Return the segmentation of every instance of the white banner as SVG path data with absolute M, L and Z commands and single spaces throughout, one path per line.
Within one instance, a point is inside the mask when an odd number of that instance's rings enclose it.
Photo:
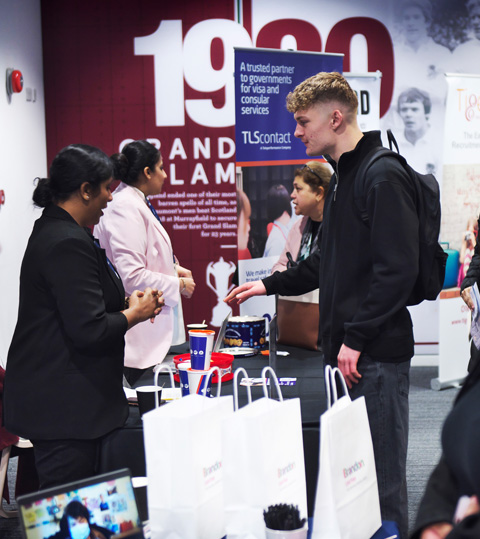
M 448 86 L 448 91 L 446 104 L 445 125 L 444 164 L 448 165 L 453 164 L 480 164 L 480 75 L 446 74 Z
M 448 242 L 449 258 L 447 265 L 447 280 L 455 287 L 440 294 L 440 328 L 439 367 L 438 379 L 431 384 L 435 389 L 454 384 L 465 376 L 470 353 L 469 337 L 470 315 L 468 308 L 459 296 L 459 287 L 469 267 L 477 239 L 476 224 L 479 212 L 480 193 L 480 75 L 446 74 L 448 90 L 446 102 L 443 153 L 442 210 L 442 220 L 441 235 L 442 242 Z
M 444 165 L 442 191 L 442 241 L 448 242 L 451 248 L 460 251 L 468 231 L 476 221 L 478 217 L 480 204 L 480 75 L 461 75 L 447 74 L 448 91 L 445 116 L 444 159 Z
M 357 115 L 359 127 L 363 131 L 380 130 L 380 87 L 382 75 L 380 71 L 362 74 L 360 73 L 344 73 L 345 77 L 352 88 L 356 93 L 359 101 L 359 105 Z

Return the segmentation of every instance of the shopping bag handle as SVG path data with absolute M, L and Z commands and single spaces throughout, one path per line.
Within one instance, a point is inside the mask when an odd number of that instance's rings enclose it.
M 338 367 L 334 367 L 336 368 L 331 368 L 330 374 L 330 378 L 333 397 L 333 403 L 337 402 L 338 398 L 336 379 L 336 375 L 338 374 L 341 383 L 344 391 L 344 395 L 348 395 L 348 390 L 343 375 Z
M 205 384 L 205 398 L 206 396 L 206 389 L 208 386 L 210 378 L 212 377 L 214 372 L 217 371 L 218 375 L 217 390 L 216 397 L 217 399 L 220 395 L 221 391 L 221 378 L 222 376 L 220 368 L 218 366 L 214 366 L 209 369 L 206 379 Z
M 245 378 L 248 378 L 248 374 L 246 370 L 242 367 L 240 367 L 235 371 L 234 376 L 234 383 L 233 387 L 234 397 L 234 411 L 238 411 L 238 384 L 237 386 L 238 378 L 238 374 L 241 372 L 245 373 L 244 374 Z M 252 400 L 251 393 L 251 389 L 250 385 L 246 385 L 247 390 L 248 404 L 251 404 Z
M 169 374 L 170 378 L 171 388 L 175 388 L 175 384 L 174 379 L 173 372 L 170 366 L 166 364 L 159 364 L 154 367 L 154 373 L 155 371 L 154 380 L 154 385 L 157 386 L 158 384 L 158 379 L 159 373 L 163 371 L 167 371 Z M 155 392 L 155 405 L 156 409 L 159 405 L 158 394 L 158 392 Z
M 275 371 L 269 366 L 265 366 L 262 371 L 261 376 L 263 380 L 262 382 L 264 395 L 267 399 L 268 397 L 268 393 L 266 381 L 266 374 L 269 370 L 273 378 L 277 391 L 278 396 L 280 401 L 283 402 L 283 396 L 281 392 L 279 383 Z
M 337 388 L 335 379 L 337 374 L 338 374 L 341 383 L 344 391 L 344 395 L 348 395 L 348 389 L 343 375 L 338 367 L 333 368 L 329 365 L 326 365 L 325 370 L 325 381 L 327 400 L 327 408 L 329 409 L 338 399 Z

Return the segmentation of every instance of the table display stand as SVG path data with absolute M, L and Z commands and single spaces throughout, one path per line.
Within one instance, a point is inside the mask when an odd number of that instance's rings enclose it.
M 445 289 L 440 293 L 439 324 L 439 360 L 438 377 L 431 380 L 431 388 L 436 391 L 461 385 L 467 374 L 467 368 L 470 355 L 470 341 L 469 337 L 471 318 L 470 311 L 460 296 L 460 288 Z

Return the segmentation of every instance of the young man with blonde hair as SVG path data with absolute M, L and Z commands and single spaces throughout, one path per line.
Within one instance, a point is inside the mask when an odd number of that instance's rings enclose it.
M 417 277 L 419 248 L 418 225 L 413 185 L 400 163 L 394 157 L 383 157 L 367 170 L 362 203 L 368 215 L 367 223 L 362 219 L 355 196 L 354 182 L 356 173 L 365 157 L 381 143 L 379 131 L 362 133 L 357 122 L 357 97 L 341 74 L 321 72 L 301 83 L 287 96 L 287 107 L 297 122 L 295 134 L 305 145 L 307 156 L 326 156 L 335 170 L 324 207 L 323 234 L 319 250 L 290 270 L 235 288 L 225 300 L 241 302 L 254 295 L 269 294 L 296 295 L 319 287 L 320 333 L 325 362 L 339 367 L 347 382 L 351 397 L 365 396 L 372 435 L 383 519 L 397 521 L 402 539 L 408 532 L 408 513 L 406 483 L 406 456 L 407 452 L 409 372 L 414 343 L 411 319 L 406 304 Z

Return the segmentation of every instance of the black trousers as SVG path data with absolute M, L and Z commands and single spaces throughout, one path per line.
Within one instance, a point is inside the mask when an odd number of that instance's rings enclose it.
M 91 440 L 32 440 L 34 451 L 35 463 L 39 479 L 40 489 L 48 488 L 94 476 L 98 474 L 99 453 L 102 438 Z

